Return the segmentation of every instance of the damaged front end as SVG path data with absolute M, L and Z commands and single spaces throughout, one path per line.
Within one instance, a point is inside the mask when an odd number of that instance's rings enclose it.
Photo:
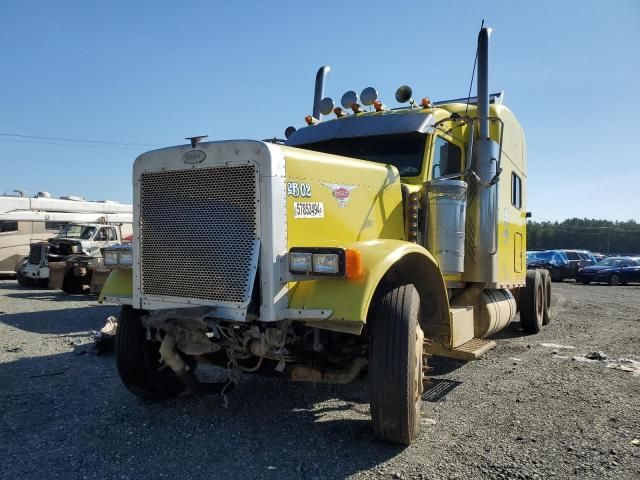
M 147 340 L 155 343 L 158 349 L 160 364 L 171 369 L 190 390 L 196 393 L 227 393 L 239 380 L 242 373 L 255 373 L 286 378 L 295 381 L 303 381 L 319 383 L 347 383 L 353 381 L 367 364 L 365 343 L 360 342 L 358 337 L 308 327 L 298 322 L 288 320 L 279 322 L 229 322 L 211 317 L 212 309 L 208 307 L 194 307 L 151 311 L 141 317 Z M 198 365 L 203 363 L 216 365 L 228 370 L 228 380 L 216 383 L 203 383 L 195 373 Z M 336 336 L 345 337 L 339 342 L 334 341 Z

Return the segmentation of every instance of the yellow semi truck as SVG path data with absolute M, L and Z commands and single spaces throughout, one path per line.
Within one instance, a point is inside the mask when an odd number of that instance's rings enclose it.
M 410 444 L 419 429 L 426 358 L 433 354 L 471 360 L 495 345 L 490 336 L 511 323 L 519 308 L 523 331 L 534 334 L 549 320 L 550 284 L 544 271 L 526 271 L 526 155 L 523 131 L 515 117 L 488 88 L 489 28 L 478 34 L 478 97 L 439 102 L 413 101 L 410 87 L 402 86 L 395 95 L 402 108 L 387 109 L 373 88 L 344 94 L 341 108 L 323 94 L 328 66 L 318 70 L 313 111 L 303 129 L 287 129 L 285 142 L 239 141 L 202 142 L 202 137 L 192 137 L 190 144 L 152 151 L 137 157 L 133 170 L 134 200 L 134 253 L 109 275 L 100 299 L 122 303 L 116 342 L 117 367 L 123 383 L 134 393 L 147 398 L 167 398 L 188 388 L 196 392 L 228 392 L 242 371 L 281 376 L 297 381 L 347 383 L 366 373 L 368 377 L 373 431 L 380 440 Z M 228 368 L 231 380 L 207 385 L 198 376 L 198 365 L 207 362 Z

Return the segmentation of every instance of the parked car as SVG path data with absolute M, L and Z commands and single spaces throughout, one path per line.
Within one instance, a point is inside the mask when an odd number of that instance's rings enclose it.
M 569 278 L 571 267 L 568 259 L 566 255 L 563 251 L 553 250 L 547 250 L 543 251 L 527 251 L 526 256 L 528 269 L 545 269 L 549 271 L 551 276 L 551 281 L 561 281 L 565 278 Z
M 563 278 L 572 278 L 577 280 L 578 276 L 578 272 L 580 268 L 594 265 L 598 262 L 593 255 L 587 250 L 564 249 L 559 251 L 563 252 L 567 256 L 569 263 L 569 267 L 568 274 Z
M 609 257 L 591 266 L 580 268 L 577 281 L 587 284 L 594 282 L 603 282 L 612 285 L 623 285 L 629 282 L 640 282 L 640 260 L 632 257 Z

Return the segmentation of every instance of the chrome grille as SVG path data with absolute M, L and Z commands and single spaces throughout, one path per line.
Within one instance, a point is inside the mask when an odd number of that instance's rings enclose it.
M 253 274 L 252 270 L 258 237 L 257 212 L 257 171 L 254 165 L 242 165 L 188 170 L 142 173 L 140 180 L 140 235 L 141 285 L 143 294 L 209 300 L 217 302 L 247 303 L 251 295 Z

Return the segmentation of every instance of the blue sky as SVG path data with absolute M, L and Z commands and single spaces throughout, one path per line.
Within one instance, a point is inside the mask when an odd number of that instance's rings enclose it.
M 476 37 L 481 20 L 493 28 L 490 77 L 490 90 L 506 90 L 505 101 L 522 122 L 528 141 L 528 208 L 536 220 L 553 220 L 576 216 L 640 221 L 640 159 L 638 153 L 637 99 L 640 93 L 640 1 L 510 1 L 302 2 L 126 1 L 95 2 L 62 0 L 54 2 L 4 2 L 0 10 L 0 41 L 3 47 L 0 99 L 0 133 L 120 142 L 116 145 L 47 140 L 0 135 L 0 192 L 19 188 L 32 194 L 45 189 L 56 195 L 78 194 L 93 199 L 131 200 L 131 164 L 136 155 L 148 149 L 182 143 L 184 137 L 207 133 L 211 139 L 282 137 L 287 125 L 301 126 L 311 111 L 315 70 L 324 63 L 332 66 L 326 93 L 338 99 L 345 90 L 376 86 L 386 104 L 394 107 L 393 94 L 400 84 L 412 85 L 416 98 L 444 99 L 466 95 L 474 57 Z

